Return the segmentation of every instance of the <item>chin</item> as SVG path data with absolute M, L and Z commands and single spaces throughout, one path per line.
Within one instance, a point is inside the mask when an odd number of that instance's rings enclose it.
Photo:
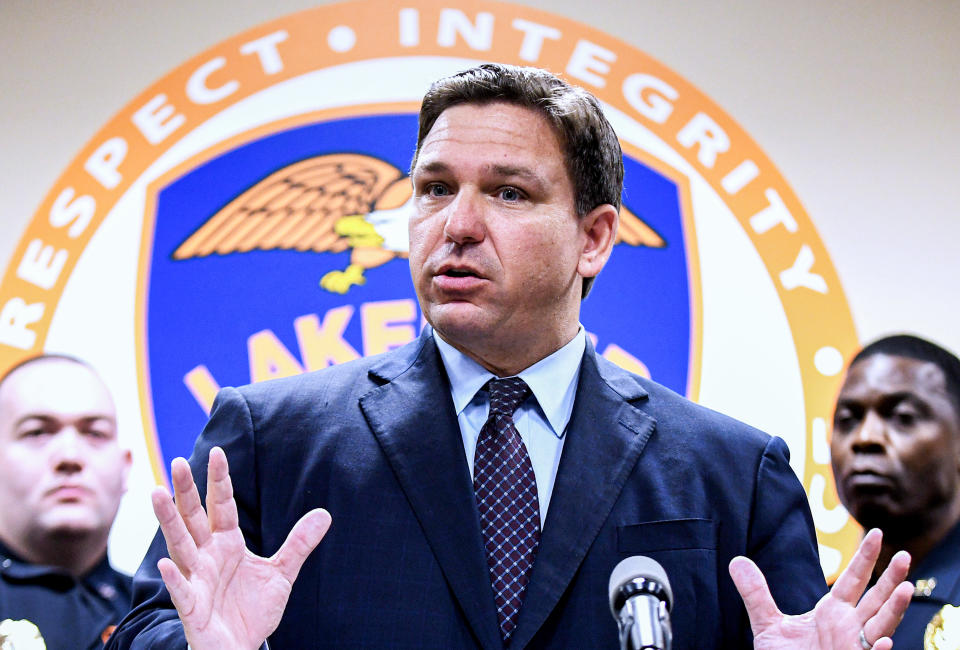
M 90 513 L 73 512 L 75 513 L 59 513 L 55 516 L 49 517 L 44 523 L 44 527 L 51 536 L 67 539 L 86 536 L 99 531 L 103 528 L 99 518 L 95 517 Z
M 918 536 L 916 531 L 924 529 L 924 515 L 905 513 L 888 503 L 871 502 L 867 503 L 860 503 L 852 513 L 857 522 L 866 530 L 878 528 L 883 532 L 887 543 L 904 539 L 912 539 Z
M 445 340 L 452 343 L 461 340 L 468 341 L 475 337 L 487 335 L 489 328 L 485 322 L 484 313 L 471 304 L 461 304 L 453 305 L 447 304 L 436 307 L 428 314 L 427 319 L 431 326 L 443 336 Z
M 886 509 L 873 504 L 869 505 L 862 505 L 852 512 L 857 522 L 866 530 L 874 528 L 878 528 L 886 532 L 897 519 Z

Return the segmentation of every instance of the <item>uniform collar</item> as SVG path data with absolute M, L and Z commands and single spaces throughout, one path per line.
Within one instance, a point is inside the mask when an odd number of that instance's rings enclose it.
M 112 598 L 116 591 L 114 584 L 116 572 L 110 565 L 106 555 L 86 574 L 78 579 L 62 568 L 48 565 L 36 564 L 25 561 L 0 542 L 0 576 L 14 580 L 29 581 L 41 578 L 83 583 L 106 598 Z
M 3 577 L 18 580 L 31 580 L 43 577 L 51 577 L 73 581 L 73 576 L 61 568 L 52 566 L 36 564 L 25 561 L 0 542 L 0 573 Z
M 936 581 L 936 585 L 931 589 L 929 597 L 921 593 L 914 596 L 918 599 L 930 598 L 937 601 L 950 602 L 956 602 L 960 594 L 960 564 L 957 560 L 957 548 L 960 548 L 960 523 L 957 523 L 938 545 L 929 552 L 915 568 L 911 570 L 907 579 L 916 585 L 918 580 L 928 580 L 933 577 Z

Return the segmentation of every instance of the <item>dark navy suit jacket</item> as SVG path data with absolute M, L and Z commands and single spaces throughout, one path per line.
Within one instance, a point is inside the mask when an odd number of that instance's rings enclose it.
M 330 531 L 303 567 L 270 647 L 502 648 L 469 472 L 443 366 L 429 329 L 417 341 L 387 354 L 291 378 L 222 391 L 190 461 L 202 494 L 208 448 L 222 445 L 230 463 L 243 534 L 250 549 L 267 557 L 276 551 L 297 519 L 314 507 L 328 508 L 334 520 Z M 726 570 L 733 556 L 747 554 L 762 568 L 782 610 L 794 614 L 811 609 L 825 591 L 807 499 L 790 467 L 784 442 L 692 403 L 654 383 L 629 374 L 601 358 L 588 346 L 581 368 L 578 391 L 534 570 L 511 644 L 513 648 L 616 648 L 617 634 L 606 596 L 610 572 L 620 559 L 641 553 L 663 564 L 674 590 L 675 649 L 750 647 L 751 637 L 742 603 Z M 183 634 L 154 565 L 166 548 L 159 533 L 135 579 L 134 610 L 111 640 L 110 648 L 183 648 Z

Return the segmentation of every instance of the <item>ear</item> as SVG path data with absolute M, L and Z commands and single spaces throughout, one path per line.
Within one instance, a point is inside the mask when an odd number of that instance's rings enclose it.
M 619 215 L 617 208 L 610 204 L 602 204 L 580 218 L 580 227 L 585 236 L 583 246 L 577 268 L 578 274 L 582 277 L 594 277 L 599 274 L 609 257 L 616 237 Z

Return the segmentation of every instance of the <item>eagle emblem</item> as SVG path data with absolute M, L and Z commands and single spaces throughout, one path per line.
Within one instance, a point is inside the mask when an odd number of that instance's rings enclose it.
M 346 294 L 351 286 L 365 284 L 364 272 L 398 257 L 406 258 L 409 251 L 407 224 L 413 212 L 413 190 L 408 174 L 390 163 L 370 155 L 339 153 L 317 156 L 294 163 L 276 171 L 244 191 L 205 222 L 174 251 L 173 258 L 179 260 L 260 250 L 289 250 L 340 253 L 350 248 L 350 260 L 346 269 L 329 271 L 320 281 L 320 286 L 331 293 Z M 666 243 L 653 229 L 627 208 L 621 207 L 617 241 L 633 246 L 663 247 Z

